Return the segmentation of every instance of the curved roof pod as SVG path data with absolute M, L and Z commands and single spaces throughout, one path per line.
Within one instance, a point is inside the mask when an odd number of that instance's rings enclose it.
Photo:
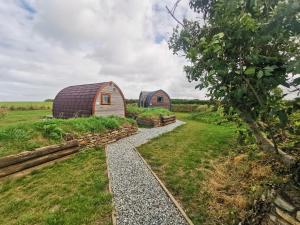
M 147 91 L 143 91 L 140 93 L 139 102 L 139 106 L 142 107 L 161 107 L 169 109 L 171 109 L 171 100 L 170 96 L 163 90 L 162 89 L 158 90 L 149 92 Z M 156 96 L 157 97 L 162 97 L 163 102 L 158 102 L 154 97 Z
M 103 90 L 108 86 L 112 86 L 117 89 L 122 99 L 122 107 L 124 110 L 124 114 L 125 116 L 126 105 L 124 96 L 121 90 L 114 82 L 110 81 L 111 82 L 107 82 L 88 84 L 79 85 L 71 86 L 67 87 L 61 90 L 56 96 L 53 103 L 53 116 L 56 118 L 64 118 L 81 117 L 85 117 L 94 115 L 96 111 L 96 107 L 97 97 L 99 97 L 102 89 Z

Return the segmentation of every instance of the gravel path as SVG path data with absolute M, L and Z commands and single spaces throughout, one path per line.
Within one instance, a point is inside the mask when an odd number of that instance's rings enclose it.
M 135 135 L 120 140 L 107 146 L 108 168 L 111 178 L 112 191 L 113 191 L 117 215 L 117 225 L 187 225 L 183 217 L 163 190 L 144 162 L 136 152 L 135 147 L 145 143 L 149 140 L 162 134 L 170 131 L 183 124 L 181 121 L 176 121 L 178 122 L 163 127 L 147 129 L 140 129 L 140 132 Z

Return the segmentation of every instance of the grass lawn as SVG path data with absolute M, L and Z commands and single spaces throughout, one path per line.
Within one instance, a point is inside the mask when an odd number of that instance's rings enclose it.
M 105 152 L 101 149 L 89 149 L 72 156 L 72 158 L 32 173 L 22 178 L 4 181 L 0 181 L 0 224 L 21 225 L 29 224 L 68 225 L 75 225 L 92 224 L 107 225 L 112 224 L 111 219 L 112 206 L 111 203 L 111 196 L 108 190 L 108 179 L 106 173 Z
M 216 122 L 215 115 L 198 118 L 191 117 L 190 114 L 176 113 L 177 118 L 186 122 L 187 124 L 170 133 L 163 135 L 140 147 L 139 151 L 142 155 L 149 163 L 153 169 L 164 182 L 168 188 L 181 203 L 188 214 L 195 224 L 206 224 L 207 210 L 208 210 L 207 203 L 208 194 L 202 187 L 205 171 L 211 168 L 210 161 L 227 153 L 231 146 L 235 145 L 235 133 L 236 129 L 232 124 L 226 123 L 219 125 L 212 123 L 204 123 L 209 121 Z
M 0 128 L 10 125 L 14 125 L 19 123 L 28 122 L 34 122 L 41 119 L 46 116 L 48 115 L 52 115 L 52 114 L 51 110 L 27 110 L 25 111 L 8 111 L 7 114 L 4 118 L 0 118 Z

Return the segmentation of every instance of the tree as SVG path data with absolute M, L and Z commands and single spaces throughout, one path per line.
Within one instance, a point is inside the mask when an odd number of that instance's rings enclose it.
M 288 121 L 287 110 L 279 104 L 283 96 L 274 94 L 274 90 L 281 85 L 289 88 L 294 87 L 295 90 L 299 90 L 299 79 L 296 75 L 300 73 L 300 4 L 298 0 L 190 0 L 191 9 L 202 15 L 203 20 L 183 20 L 182 27 L 178 25 L 169 41 L 169 45 L 175 54 L 182 53 L 190 63 L 184 67 L 188 80 L 198 82 L 197 89 L 207 88 L 209 97 L 222 103 L 225 114 L 230 115 L 236 113 L 248 124 L 261 148 L 267 151 L 276 152 L 280 151 L 277 146 L 271 121 L 278 120 L 283 127 Z

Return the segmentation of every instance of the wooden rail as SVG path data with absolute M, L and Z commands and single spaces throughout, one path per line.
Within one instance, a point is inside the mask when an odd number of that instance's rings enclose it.
M 12 155 L 0 158 L 0 178 L 22 171 L 26 169 L 46 163 L 66 156 L 74 153 L 79 151 L 80 147 L 79 148 L 79 143 L 76 139 L 60 145 L 53 145 L 45 147 L 39 148 L 33 151 L 27 151 L 16 155 Z

